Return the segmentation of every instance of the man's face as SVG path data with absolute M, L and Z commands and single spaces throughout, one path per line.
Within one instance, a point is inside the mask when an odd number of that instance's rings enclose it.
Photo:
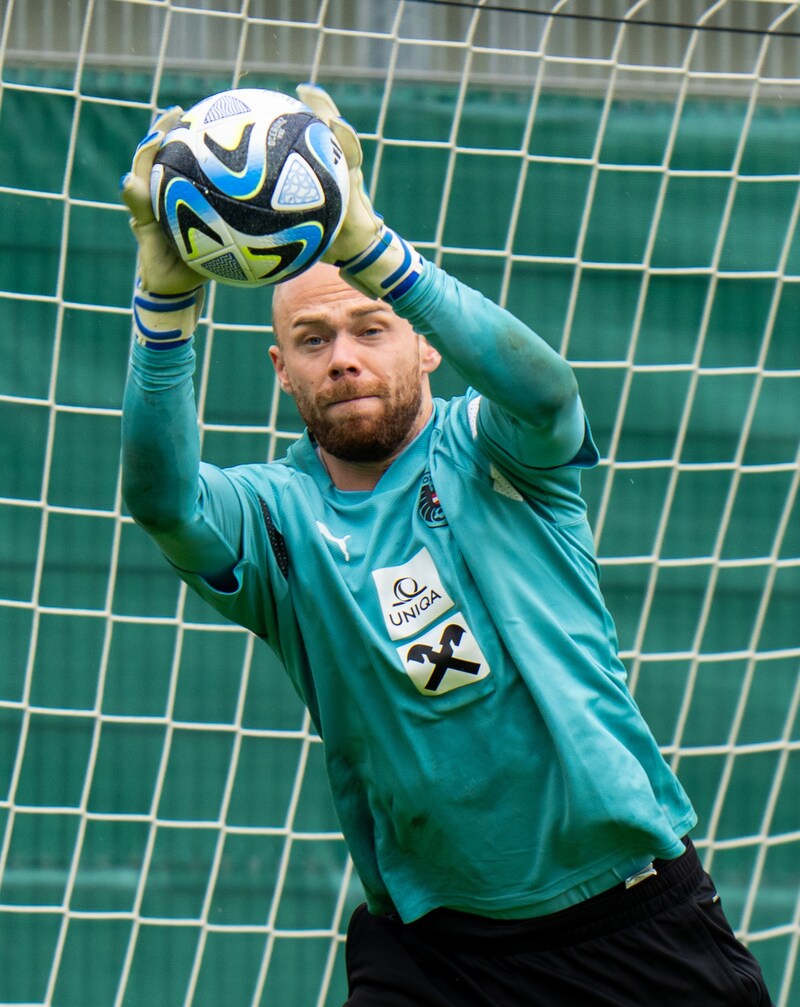
M 371 300 L 342 281 L 336 269 L 323 264 L 280 286 L 274 295 L 273 318 L 278 344 L 269 349 L 282 388 L 293 396 L 305 424 L 323 450 L 337 458 L 355 462 L 376 462 L 391 458 L 413 439 L 427 420 L 431 406 L 427 375 L 439 362 L 438 354 L 383 302 Z

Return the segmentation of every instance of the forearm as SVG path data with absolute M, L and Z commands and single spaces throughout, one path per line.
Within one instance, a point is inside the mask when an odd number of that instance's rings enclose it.
M 199 441 L 192 379 L 195 365 L 195 354 L 190 340 L 175 349 L 164 351 L 151 350 L 133 342 L 123 405 L 122 435 L 123 497 L 134 519 L 151 531 L 164 531 L 191 518 L 197 495 L 199 468 Z
M 200 574 L 221 588 L 229 585 L 229 575 L 240 557 L 241 509 L 235 491 L 221 470 L 200 463 L 198 430 L 192 378 L 196 359 L 190 340 L 172 351 L 151 350 L 134 343 L 125 392 L 122 423 L 123 497 L 133 517 L 151 536 L 168 558 L 181 569 Z
M 167 132 L 177 123 L 182 111 L 175 107 L 157 118 L 149 135 L 138 145 L 130 170 L 121 180 L 122 199 L 131 211 L 131 226 L 138 243 L 137 282 L 133 300 L 133 341 L 123 405 L 122 426 L 123 497 L 134 519 L 147 531 L 167 557 L 182 570 L 198 574 L 226 590 L 240 553 L 242 517 L 238 495 L 223 471 L 201 463 L 193 384 L 195 357 L 191 338 L 201 314 L 205 295 L 200 276 L 181 259 L 155 220 L 151 203 L 150 182 L 155 155 Z
M 533 426 L 551 423 L 555 412 L 570 408 L 577 396 L 577 384 L 570 365 L 540 337 L 521 321 L 474 290 L 427 262 L 422 276 L 409 293 L 395 302 L 394 308 L 437 348 L 465 381 L 514 417 Z

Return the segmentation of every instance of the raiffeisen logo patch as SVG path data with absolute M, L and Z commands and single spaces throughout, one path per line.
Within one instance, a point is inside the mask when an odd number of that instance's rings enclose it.
M 417 689 L 425 695 L 439 695 L 477 682 L 489 675 L 491 669 L 476 640 L 467 625 L 461 612 L 449 615 L 446 621 L 430 629 L 411 643 L 407 642 L 398 648 L 398 653 L 405 669 Z
M 453 606 L 453 601 L 444 588 L 434 563 L 427 549 L 424 548 L 407 562 L 398 566 L 382 568 L 373 572 L 384 620 L 390 639 L 396 640 L 417 634 L 425 627 L 436 621 Z

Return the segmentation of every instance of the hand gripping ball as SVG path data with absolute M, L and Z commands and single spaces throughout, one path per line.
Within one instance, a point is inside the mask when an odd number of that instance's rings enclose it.
M 349 181 L 347 163 L 331 130 L 300 101 L 274 91 L 248 88 L 223 91 L 194 104 L 166 135 L 156 157 L 151 177 L 151 198 L 155 216 L 183 260 L 204 277 L 232 285 L 253 286 L 277 283 L 304 271 L 322 256 L 337 235 L 347 208 Z

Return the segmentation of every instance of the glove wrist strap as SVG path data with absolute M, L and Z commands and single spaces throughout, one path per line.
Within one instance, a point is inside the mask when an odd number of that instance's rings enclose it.
M 423 259 L 417 251 L 395 232 L 384 226 L 369 247 L 350 260 L 336 262 L 349 284 L 370 297 L 383 299 L 390 303 L 410 290 L 420 277 L 423 267 Z
M 133 323 L 134 337 L 139 344 L 158 350 L 171 349 L 185 342 L 191 337 L 197 325 L 201 313 L 204 300 L 204 288 L 200 286 L 195 289 L 181 294 L 171 295 L 157 294 L 137 287 L 133 302 Z

